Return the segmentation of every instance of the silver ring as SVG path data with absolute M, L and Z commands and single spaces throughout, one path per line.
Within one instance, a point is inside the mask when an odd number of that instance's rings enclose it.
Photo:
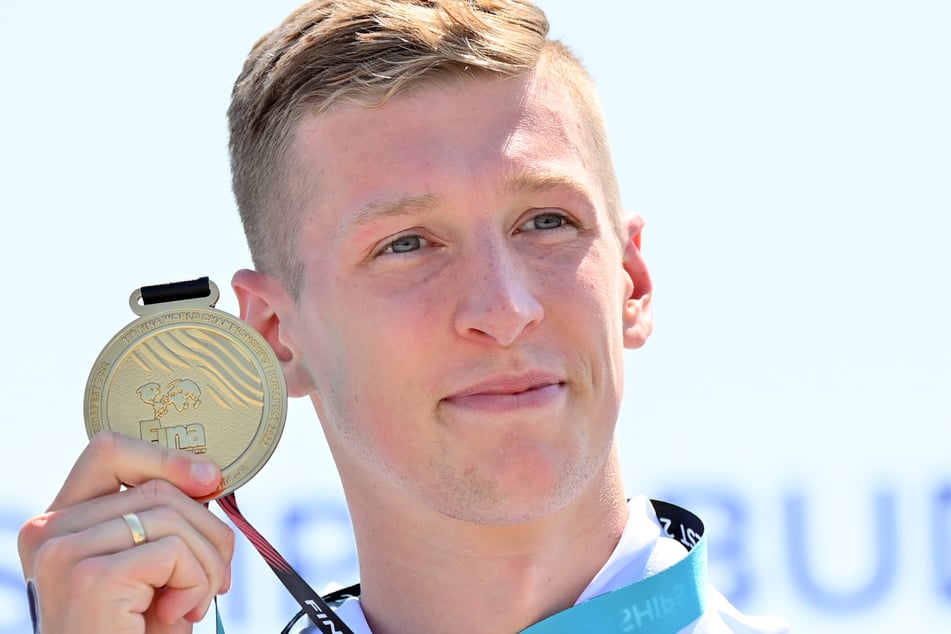
M 142 521 L 136 513 L 129 513 L 122 516 L 129 529 L 135 546 L 138 546 L 148 541 Z

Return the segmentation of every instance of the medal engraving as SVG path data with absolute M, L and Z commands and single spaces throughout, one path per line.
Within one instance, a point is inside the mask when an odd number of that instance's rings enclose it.
M 210 281 L 212 294 L 208 297 L 140 306 L 138 291 L 130 299 L 130 304 L 141 317 L 121 330 L 105 347 L 91 370 L 83 403 L 88 436 L 107 429 L 166 447 L 205 455 L 221 467 L 224 481 L 211 498 L 229 494 L 257 473 L 271 455 L 283 430 L 287 396 L 282 370 L 269 345 L 248 323 L 213 307 L 219 292 Z

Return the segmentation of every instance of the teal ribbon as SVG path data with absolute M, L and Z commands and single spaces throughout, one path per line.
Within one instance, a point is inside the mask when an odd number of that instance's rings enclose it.
M 599 596 L 554 615 L 522 631 L 522 634 L 558 634 L 592 632 L 603 634 L 673 634 L 683 629 L 702 615 L 708 602 L 706 539 L 702 537 L 685 558 L 670 568 L 642 580 Z

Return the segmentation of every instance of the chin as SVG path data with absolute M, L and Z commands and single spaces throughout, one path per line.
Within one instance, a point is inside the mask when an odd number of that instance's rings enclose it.
M 535 464 L 526 460 L 515 469 L 477 475 L 472 473 L 461 475 L 457 473 L 449 478 L 443 478 L 447 495 L 437 503 L 446 515 L 464 522 L 488 526 L 506 526 L 524 524 L 543 519 L 563 509 L 582 495 L 593 474 L 574 463 L 553 466 L 549 463 Z
M 485 505 L 461 507 L 456 503 L 445 510 L 445 515 L 468 524 L 489 527 L 516 526 L 534 523 L 552 515 L 565 506 L 553 500 L 548 501 L 535 499 L 522 504 L 515 503 L 490 506 Z

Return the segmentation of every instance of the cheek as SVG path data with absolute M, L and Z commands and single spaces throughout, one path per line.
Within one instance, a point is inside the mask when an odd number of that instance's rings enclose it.
M 398 440 L 395 436 L 405 413 L 420 409 L 421 392 L 426 390 L 426 353 L 434 344 L 434 320 L 419 310 L 425 305 L 417 300 L 392 301 L 375 292 L 347 294 L 352 301 L 335 301 L 331 310 L 313 314 L 308 332 L 308 366 L 315 386 L 316 396 L 321 403 L 329 423 L 350 435 L 367 436 L 372 433 L 384 445 Z M 345 297 L 338 290 L 326 297 Z
M 592 253 L 581 261 L 575 270 L 572 284 L 562 284 L 553 289 L 556 298 L 561 298 L 554 306 L 564 306 L 577 313 L 576 319 L 585 321 L 585 329 L 592 333 L 607 334 L 612 343 L 616 340 L 620 341 L 623 298 L 623 285 L 619 274 L 621 263 L 612 258 L 607 258 L 597 253 Z
M 593 392 L 600 395 L 591 406 L 619 406 L 623 381 L 623 300 L 624 294 L 621 262 L 617 259 L 596 253 L 580 262 L 574 274 L 573 284 L 562 285 L 557 291 L 555 309 L 559 311 L 558 319 L 571 329 L 577 350 L 586 356 L 583 360 Z

